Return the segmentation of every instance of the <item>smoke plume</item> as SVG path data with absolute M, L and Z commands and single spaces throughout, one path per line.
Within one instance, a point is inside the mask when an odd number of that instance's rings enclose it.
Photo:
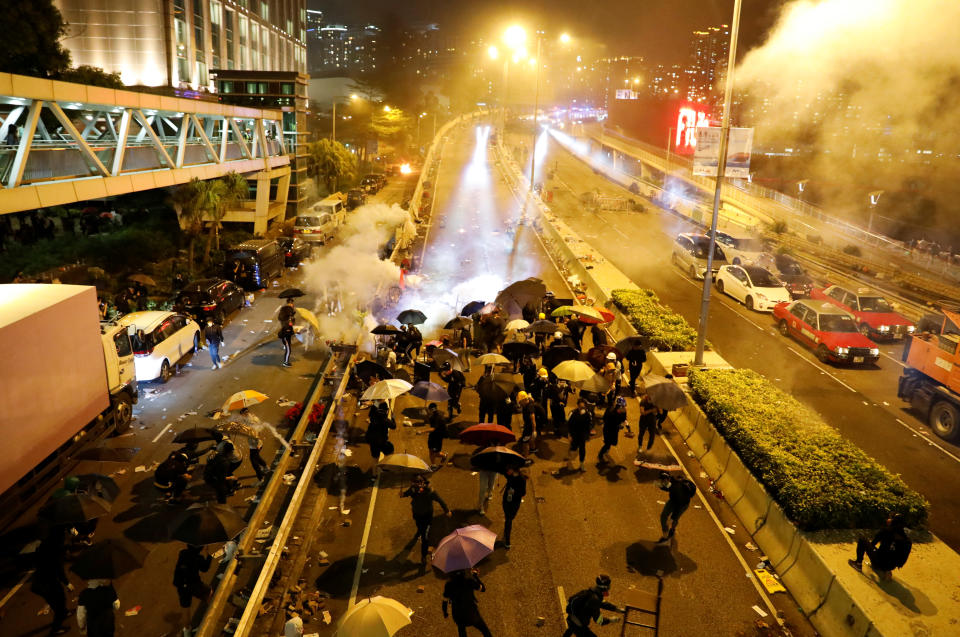
M 944 227 L 956 216 L 958 130 L 954 123 L 960 115 L 960 39 L 956 31 L 960 21 L 960 2 L 953 0 L 796 0 L 785 5 L 765 44 L 747 54 L 736 74 L 737 87 L 747 95 L 744 126 L 755 126 L 759 146 L 813 150 L 806 165 L 786 178 L 809 179 L 818 186 L 824 203 L 863 214 L 868 190 L 885 189 L 887 206 L 897 200 L 897 194 L 910 191 L 926 200 L 925 221 Z

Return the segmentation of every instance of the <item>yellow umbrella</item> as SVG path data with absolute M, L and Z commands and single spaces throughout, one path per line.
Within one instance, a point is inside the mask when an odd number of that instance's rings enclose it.
M 359 601 L 346 612 L 340 621 L 338 629 L 336 633 L 337 637 L 391 637 L 403 627 L 410 624 L 413 611 L 396 600 L 379 596 Z
M 244 390 L 234 394 L 225 402 L 221 408 L 221 412 L 227 413 L 231 411 L 251 406 L 262 402 L 268 399 L 268 396 L 255 390 Z
M 320 330 L 318 320 L 315 314 L 311 311 L 305 308 L 297 307 L 296 309 L 297 313 L 313 327 L 319 336 Z

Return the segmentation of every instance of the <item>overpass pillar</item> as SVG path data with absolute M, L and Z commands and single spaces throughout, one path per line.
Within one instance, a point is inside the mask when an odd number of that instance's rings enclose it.
M 256 174 L 256 188 L 254 222 L 254 236 L 263 236 L 266 232 L 269 220 L 270 192 L 271 180 L 269 171 L 262 171 Z

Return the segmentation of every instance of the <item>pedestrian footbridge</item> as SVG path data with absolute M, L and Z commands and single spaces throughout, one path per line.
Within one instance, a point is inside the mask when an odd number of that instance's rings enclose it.
M 290 176 L 290 160 L 282 126 L 282 111 L 224 105 L 213 102 L 99 87 L 0 73 L 0 214 L 46 207 L 176 185 L 195 178 L 212 179 L 234 171 L 257 181 L 256 204 L 242 215 L 265 229 L 267 218 L 283 213 Z M 277 201 L 269 202 L 270 182 L 276 180 Z

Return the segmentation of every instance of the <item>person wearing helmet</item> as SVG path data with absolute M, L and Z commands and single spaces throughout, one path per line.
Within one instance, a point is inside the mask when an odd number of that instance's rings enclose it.
M 546 315 L 544 312 L 540 312 L 538 315 L 538 320 L 546 320 Z
M 521 446 L 520 451 L 522 455 L 527 456 L 532 452 L 536 450 L 533 438 L 535 425 L 534 420 L 534 411 L 533 409 L 534 401 L 531 395 L 525 391 L 518 392 L 517 401 L 520 408 L 522 420 L 522 428 L 520 440 Z M 528 459 L 526 463 L 531 464 L 532 460 Z
M 600 610 L 608 610 L 624 614 L 626 610 L 606 601 L 611 585 L 611 580 L 609 576 L 602 574 L 596 577 L 594 587 L 582 590 L 571 597 L 566 605 L 567 621 L 568 627 L 562 637 L 596 637 L 595 633 L 589 628 L 591 621 L 596 621 L 599 626 L 620 621 L 620 617 L 609 617 L 602 614 Z
M 605 462 L 605 456 L 612 446 L 617 446 L 618 440 L 619 432 L 627 418 L 626 409 L 626 400 L 622 397 L 617 397 L 613 406 L 607 408 L 604 413 L 602 418 L 603 424 L 603 445 L 598 453 L 597 464 L 600 465 Z
M 609 388 L 604 396 L 607 406 L 612 406 L 619 393 L 622 381 L 622 367 L 614 352 L 609 352 L 606 356 L 605 363 L 602 372 L 609 384 Z

